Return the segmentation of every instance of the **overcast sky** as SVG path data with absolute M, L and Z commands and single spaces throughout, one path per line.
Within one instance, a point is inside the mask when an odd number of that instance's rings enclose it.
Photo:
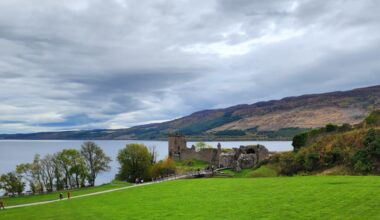
M 0 133 L 28 132 L 104 128 L 122 128 L 136 125 L 173 119 L 201 110 L 254 102 L 304 94 L 343 90 L 380 84 L 380 2 L 376 0 L 307 0 L 303 1 L 289 0 L 225 0 L 219 1 L 207 0 L 137 1 L 119 0 L 68 0 L 62 1 L 40 0 L 0 0 Z

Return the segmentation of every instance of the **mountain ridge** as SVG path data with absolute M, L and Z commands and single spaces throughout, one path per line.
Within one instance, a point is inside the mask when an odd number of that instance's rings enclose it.
M 169 121 L 135 126 L 130 128 L 116 129 L 104 129 L 73 131 L 51 132 L 44 132 L 25 134 L 16 134 L 0 135 L 0 139 L 165 139 L 168 133 L 178 132 L 188 136 L 194 139 L 203 139 L 207 140 L 220 139 L 228 140 L 237 139 L 290 139 L 295 133 L 317 127 L 322 127 L 328 123 L 332 123 L 341 124 L 346 123 L 353 124 L 358 123 L 366 117 L 369 112 L 380 107 L 380 85 L 370 86 L 371 87 L 358 88 L 346 91 L 338 91 L 316 94 L 309 94 L 287 97 L 277 100 L 262 101 L 251 104 L 241 104 L 225 108 L 209 109 L 198 111 L 186 116 Z

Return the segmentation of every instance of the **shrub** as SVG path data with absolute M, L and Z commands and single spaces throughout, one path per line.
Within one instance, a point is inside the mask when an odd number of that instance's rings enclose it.
M 297 135 L 296 134 L 293 138 L 292 144 L 294 148 L 294 151 L 297 151 L 302 147 L 306 145 L 308 137 L 308 133 L 306 131 L 305 133 L 301 133 Z
M 337 130 L 338 128 L 338 126 L 334 124 L 328 123 L 330 124 L 328 124 L 325 126 L 326 132 L 333 132 Z
M 341 163 L 344 158 L 344 156 L 340 149 L 334 146 L 331 151 L 327 151 L 324 155 L 323 154 L 321 160 L 322 158 L 323 163 L 322 165 L 326 167 L 330 167 L 337 164 Z
M 317 168 L 318 168 L 319 162 L 319 157 L 320 157 L 318 153 L 314 152 L 309 152 L 311 153 L 306 154 L 304 162 L 304 167 L 307 171 L 311 171 Z
M 371 112 L 367 118 L 365 119 L 365 123 L 370 126 L 375 125 L 380 125 L 380 110 L 376 110 L 372 112 Z
M 302 165 L 303 161 L 301 157 L 300 157 L 295 153 L 291 152 L 281 153 L 279 160 L 280 169 L 280 173 L 284 175 L 292 175 L 296 173 L 301 170 L 302 170 Z
M 151 171 L 151 176 L 155 178 L 155 177 L 173 175 L 171 174 L 175 174 L 175 169 L 176 169 L 174 161 L 170 158 L 166 158 L 164 161 L 160 161 L 152 166 Z

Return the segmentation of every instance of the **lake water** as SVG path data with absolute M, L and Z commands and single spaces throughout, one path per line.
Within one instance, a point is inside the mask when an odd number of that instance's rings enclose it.
M 39 153 L 42 157 L 46 154 L 52 154 L 62 150 L 63 149 L 71 148 L 80 149 L 81 144 L 85 141 L 77 140 L 0 140 L 0 174 L 1 174 L 15 170 L 16 165 L 21 163 L 32 162 L 34 155 Z M 109 172 L 100 174 L 96 180 L 96 184 L 100 184 L 109 182 L 113 180 L 118 170 L 119 165 L 116 160 L 117 152 L 127 144 L 132 143 L 139 143 L 144 144 L 149 147 L 155 146 L 158 153 L 158 159 L 162 159 L 166 157 L 168 153 L 168 141 L 152 141 L 130 140 L 96 140 L 95 142 L 103 149 L 106 154 L 112 158 L 111 167 L 111 171 Z M 239 147 L 240 145 L 259 144 L 266 146 L 269 151 L 288 151 L 293 149 L 290 141 L 230 141 L 228 142 L 220 142 L 223 148 Z M 208 144 L 215 147 L 217 146 L 218 142 L 205 142 Z M 187 142 L 188 147 L 189 147 L 196 142 Z

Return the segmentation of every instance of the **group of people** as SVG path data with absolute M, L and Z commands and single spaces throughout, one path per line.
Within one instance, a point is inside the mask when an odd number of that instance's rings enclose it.
M 137 184 L 142 183 L 140 184 L 144 183 L 144 179 L 140 177 L 141 178 L 136 178 L 135 180 L 135 184 Z
M 3 199 L 0 199 L 0 210 L 3 210 L 1 209 L 5 210 L 5 207 Z M 71 197 L 71 192 L 68 191 L 67 194 L 67 198 L 70 199 Z M 63 198 L 63 193 L 60 193 L 59 195 L 59 199 L 62 200 Z
M 69 191 L 67 191 L 67 199 L 70 199 L 71 197 L 71 192 Z M 59 195 L 59 199 L 62 200 L 63 198 L 63 193 L 60 193 Z

